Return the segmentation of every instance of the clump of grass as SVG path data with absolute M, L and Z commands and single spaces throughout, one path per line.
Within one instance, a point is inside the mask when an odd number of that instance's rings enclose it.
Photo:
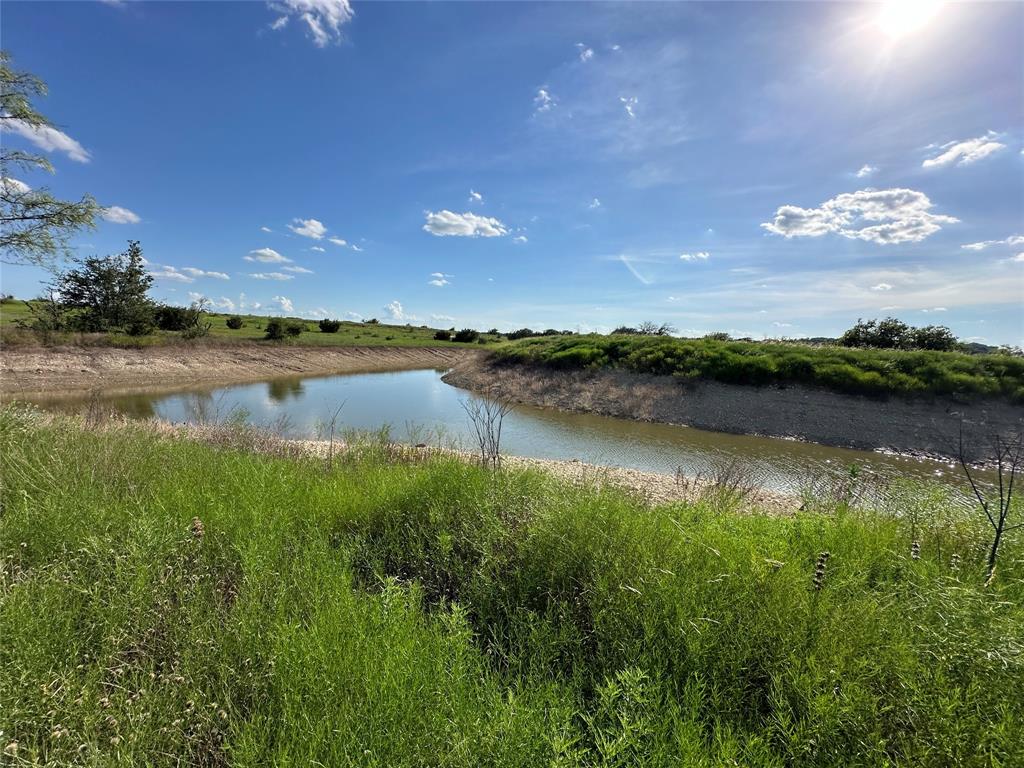
M 397 462 L 372 439 L 327 470 L 321 460 L 253 452 L 241 443 L 200 444 L 131 427 L 88 430 L 73 422 L 42 420 L 30 410 L 0 412 L 0 737 L 27 764 L 249 765 L 254 764 L 533 766 L 690 765 L 1014 765 L 1024 760 L 1017 726 L 1024 720 L 1024 617 L 1021 543 L 1008 539 L 998 575 L 986 589 L 984 531 L 962 507 L 928 496 L 942 526 L 921 515 L 908 522 L 894 496 L 883 513 L 841 504 L 785 517 L 730 513 L 707 501 L 651 508 L 624 492 L 562 485 L 534 472 L 490 472 L 445 456 Z M 916 541 L 919 559 L 905 556 Z

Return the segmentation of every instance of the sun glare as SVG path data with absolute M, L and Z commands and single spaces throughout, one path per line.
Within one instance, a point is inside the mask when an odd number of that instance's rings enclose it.
M 877 18 L 877 24 L 884 33 L 893 40 L 897 40 L 917 31 L 927 24 L 938 12 L 944 3 L 937 0 L 888 0 L 883 3 Z

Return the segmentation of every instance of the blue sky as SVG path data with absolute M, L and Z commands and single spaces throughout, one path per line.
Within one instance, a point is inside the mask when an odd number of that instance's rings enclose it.
M 75 239 L 78 254 L 112 253 L 138 238 L 153 268 L 157 297 L 180 304 L 202 294 L 224 309 L 507 329 L 524 326 L 603 330 L 644 320 L 669 321 L 689 336 L 717 330 L 758 337 L 836 335 L 859 318 L 893 314 L 913 324 L 948 324 L 959 336 L 994 343 L 1024 343 L 1024 4 L 917 4 L 911 13 L 869 3 L 347 3 L 342 0 L 285 0 L 279 2 L 3 3 L 3 47 L 51 87 L 40 107 L 61 131 L 46 135 L 3 134 L 10 146 L 47 149 L 57 173 L 18 179 L 72 198 L 89 191 L 110 210 L 97 229 Z M 3 266 L 2 290 L 34 296 L 46 274 L 34 268 Z

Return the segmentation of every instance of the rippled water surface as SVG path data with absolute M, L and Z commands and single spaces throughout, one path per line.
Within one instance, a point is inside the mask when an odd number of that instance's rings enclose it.
M 808 477 L 840 471 L 852 465 L 885 478 L 903 477 L 930 478 L 959 482 L 958 470 L 947 464 L 783 440 L 718 433 L 678 426 L 644 423 L 596 415 L 568 413 L 520 405 L 505 419 L 502 435 L 503 453 L 550 459 L 568 459 L 668 473 L 707 474 L 735 459 L 761 486 L 790 492 L 804 486 Z M 338 429 L 377 429 L 388 425 L 395 440 L 454 443 L 471 450 L 475 442 L 463 405 L 470 395 L 441 381 L 443 371 L 417 370 L 310 378 L 296 378 L 167 394 L 134 394 L 101 398 L 103 405 L 138 419 L 156 417 L 176 422 L 226 417 L 241 408 L 252 423 L 284 425 L 288 436 L 318 437 L 318 425 L 330 419 L 339 406 Z M 43 401 L 44 406 L 80 412 L 88 403 L 84 400 Z

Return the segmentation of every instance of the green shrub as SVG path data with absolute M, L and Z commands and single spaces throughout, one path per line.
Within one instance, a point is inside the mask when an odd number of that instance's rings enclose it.
M 286 330 L 285 332 L 286 325 L 284 320 L 276 318 L 272 318 L 267 321 L 265 328 L 265 339 L 270 340 L 281 340 L 285 338 Z
M 227 327 L 232 330 L 236 330 L 241 329 L 244 325 L 243 319 L 239 316 L 229 316 L 225 321 Z
M 333 320 L 324 318 L 324 319 L 319 321 L 319 328 L 321 332 L 328 333 L 337 333 L 341 327 L 342 324 L 340 320 Z
M 479 337 L 479 332 L 472 329 L 467 328 L 460 330 L 454 334 L 453 339 L 456 342 L 470 343 L 476 341 Z
M 433 338 L 434 340 L 445 341 L 450 341 L 452 337 L 451 331 L 446 330 L 438 330 L 434 333 Z

